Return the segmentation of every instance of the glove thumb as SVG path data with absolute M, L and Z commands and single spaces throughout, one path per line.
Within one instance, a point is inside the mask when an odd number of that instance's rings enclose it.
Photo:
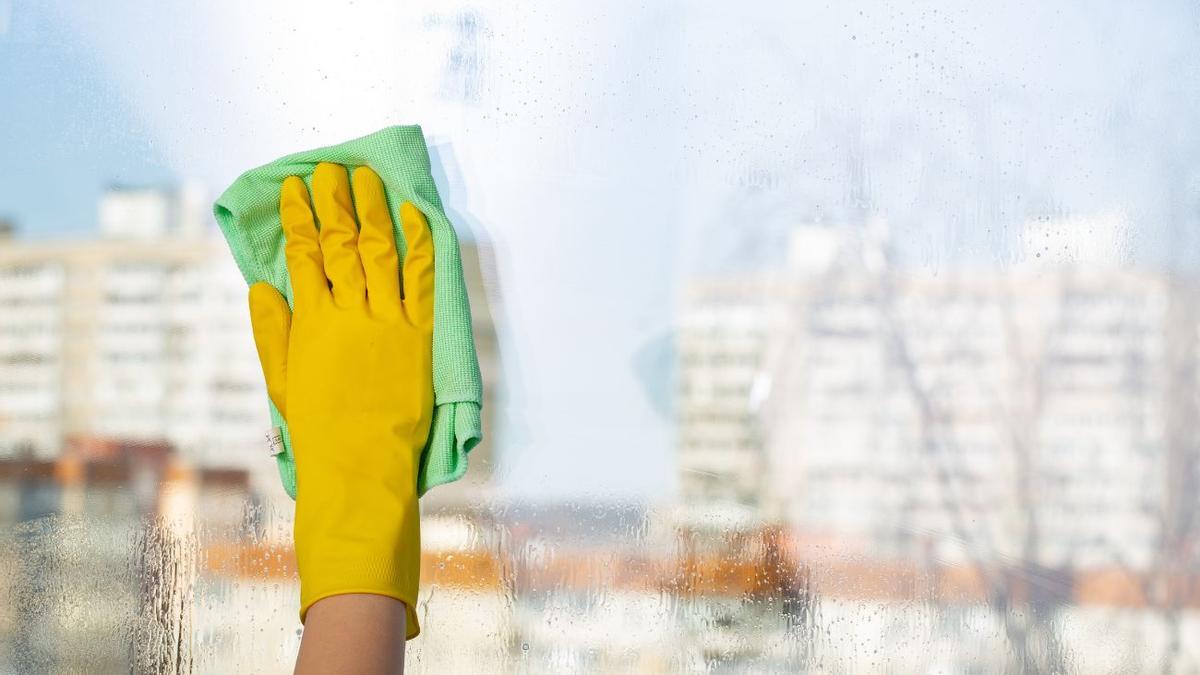
M 286 381 L 288 344 L 291 320 L 291 312 L 284 297 L 269 283 L 259 282 L 252 285 L 249 290 L 249 302 L 252 330 L 269 397 L 276 408 L 286 419 Z

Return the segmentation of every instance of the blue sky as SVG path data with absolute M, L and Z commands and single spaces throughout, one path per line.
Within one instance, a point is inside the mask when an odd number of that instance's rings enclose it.
M 513 492 L 537 496 L 659 496 L 672 489 L 669 347 L 680 286 L 695 274 L 776 264 L 785 232 L 798 223 L 872 212 L 888 218 L 905 264 L 934 270 L 965 264 L 1004 265 L 1020 256 L 1023 226 L 1034 219 L 1079 223 L 1096 214 L 1119 218 L 1132 235 L 1118 257 L 1134 264 L 1194 267 L 1200 242 L 1200 10 L 1192 3 L 868 3 L 534 2 L 519 5 L 420 1 L 404 3 L 172 2 L 75 3 L 53 0 L 0 0 L 0 91 L 4 92 L 0 145 L 0 213 L 16 219 L 27 237 L 87 235 L 93 226 L 95 198 L 105 185 L 198 180 L 216 194 L 240 171 L 288 152 L 340 141 L 394 123 L 421 122 L 441 164 L 443 196 L 462 233 L 493 245 L 497 264 L 491 290 L 502 328 L 507 402 L 499 414 L 507 460 L 502 477 Z
M 94 56 L 49 9 L 30 2 L 6 6 L 5 32 L 0 33 L 0 90 L 4 91 L 3 122 L 0 126 L 0 174 L 0 214 L 18 222 L 24 234 L 39 237 L 91 232 L 95 225 L 96 199 L 108 183 L 169 183 L 175 175 L 155 152 L 150 132 L 139 124 L 133 112 L 135 106 L 98 67 Z

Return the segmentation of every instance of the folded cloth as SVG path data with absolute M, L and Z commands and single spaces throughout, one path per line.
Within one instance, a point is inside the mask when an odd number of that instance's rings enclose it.
M 401 261 L 407 250 L 400 224 L 399 206 L 409 200 L 427 217 L 435 250 L 435 295 L 433 349 L 433 378 L 435 402 L 431 432 L 423 452 L 418 477 L 418 494 L 461 477 L 467 469 L 468 453 L 482 438 L 480 415 L 482 387 L 457 236 L 445 213 L 430 172 L 430 161 L 422 130 L 415 125 L 391 127 L 338 145 L 293 154 L 241 174 L 213 205 L 215 216 L 248 285 L 262 280 L 270 283 L 294 303 L 284 253 L 284 237 L 279 215 L 280 188 L 287 176 L 300 176 L 311 186 L 311 175 L 318 162 L 329 162 L 350 166 L 370 166 L 383 180 Z M 291 441 L 285 421 L 273 404 L 269 404 L 273 421 L 282 431 L 283 451 L 275 456 L 285 490 L 295 499 L 296 475 Z

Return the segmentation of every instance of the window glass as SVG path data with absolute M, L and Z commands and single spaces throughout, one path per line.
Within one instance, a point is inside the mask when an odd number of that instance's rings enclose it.
M 484 443 L 472 452 L 468 476 L 422 500 L 422 635 L 407 645 L 410 672 L 1194 672 L 1200 664 L 1200 336 L 1196 254 L 1200 249 L 1200 78 L 1196 9 L 1187 3 L 719 2 L 349 2 L 74 3 L 57 0 L 0 0 L 0 672 L 290 672 L 302 633 L 291 531 L 293 510 L 262 437 L 271 424 L 247 315 L 245 285 L 211 218 L 211 201 L 242 171 L 295 151 L 341 142 L 389 125 L 420 123 L 429 142 L 435 180 L 460 238 L 485 386 Z

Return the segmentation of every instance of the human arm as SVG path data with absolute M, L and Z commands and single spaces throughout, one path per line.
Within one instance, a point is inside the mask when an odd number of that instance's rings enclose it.
M 397 638 L 405 633 L 406 615 L 404 603 L 390 597 L 371 594 L 343 594 L 328 597 L 313 604 L 308 613 L 295 671 L 297 675 L 336 673 L 352 674 L 403 673 L 405 641 Z

